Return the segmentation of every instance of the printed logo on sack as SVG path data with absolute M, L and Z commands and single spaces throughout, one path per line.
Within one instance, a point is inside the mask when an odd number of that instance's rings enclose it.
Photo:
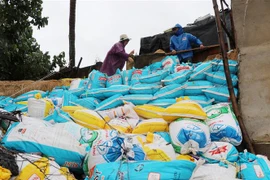
M 142 70 L 136 70 L 132 72 L 132 75 L 136 74 L 140 74 L 141 75 L 142 74 Z
M 99 154 L 103 156 L 104 160 L 106 160 L 108 162 L 115 162 L 121 155 L 122 157 L 122 150 L 121 152 L 122 145 L 124 141 L 124 139 L 123 138 L 115 137 L 111 139 L 111 140 L 103 142 L 103 143 L 97 146 L 97 150 L 99 153 Z
M 207 115 L 209 119 L 213 119 L 221 115 L 222 114 L 227 114 L 229 111 L 227 107 L 223 107 L 219 108 L 213 109 L 207 112 Z
M 104 81 L 106 81 L 106 78 L 104 77 L 99 77 L 99 80 Z
M 182 40 L 185 41 L 187 40 L 187 37 L 183 37 Z
M 172 60 L 167 60 L 163 65 L 163 67 L 165 67 L 172 64 Z
M 26 128 L 20 128 L 22 129 L 18 129 L 18 133 L 23 135 L 26 131 Z
M 211 156 L 218 154 L 219 154 L 227 152 L 228 148 L 227 150 L 227 145 L 224 146 L 215 148 L 215 149 L 208 152 L 211 153 Z
M 201 128 L 195 125 L 190 124 L 185 128 L 181 129 L 177 136 L 177 139 L 183 144 L 184 144 L 190 140 L 193 140 L 199 144 L 199 148 L 204 148 L 206 146 L 207 142 L 206 134 L 201 129 Z

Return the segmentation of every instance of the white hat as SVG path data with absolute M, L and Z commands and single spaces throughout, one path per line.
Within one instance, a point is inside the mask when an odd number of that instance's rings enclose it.
M 126 34 L 122 34 L 121 36 L 120 34 L 120 41 L 129 40 L 131 40 L 131 38 L 129 38 Z

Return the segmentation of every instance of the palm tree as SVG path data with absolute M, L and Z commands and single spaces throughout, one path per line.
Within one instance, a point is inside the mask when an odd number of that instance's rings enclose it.
M 70 0 L 70 9 L 69 26 L 69 59 L 70 59 L 69 63 L 69 67 L 71 67 L 71 68 L 75 66 L 75 28 L 76 12 L 76 0 Z

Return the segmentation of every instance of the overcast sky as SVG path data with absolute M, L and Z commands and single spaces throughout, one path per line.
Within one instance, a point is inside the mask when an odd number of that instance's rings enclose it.
M 133 1 L 127 0 L 123 1 L 83 0 L 77 0 L 76 17 L 76 67 L 81 56 L 83 59 L 81 67 L 83 67 L 95 64 L 95 59 L 99 58 L 102 62 L 113 44 L 119 41 L 119 36 L 124 33 L 133 38 L 125 48 L 128 53 L 134 49 L 138 54 L 140 47 L 140 39 L 143 37 L 152 36 L 162 32 L 178 23 L 184 26 L 192 22 L 199 17 L 209 14 L 214 15 L 212 0 L 200 0 L 156 1 L 150 0 L 146 1 Z M 51 56 L 56 55 L 65 50 L 67 61 L 69 57 L 68 49 L 69 47 L 68 33 L 69 35 L 69 0 L 43 0 L 43 16 L 49 17 L 49 21 L 48 25 L 40 30 L 34 29 L 34 36 L 40 45 L 42 51 L 48 51 Z

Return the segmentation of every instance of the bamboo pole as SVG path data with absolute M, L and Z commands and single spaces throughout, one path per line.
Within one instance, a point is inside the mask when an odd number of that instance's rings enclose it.
M 236 116 L 238 120 L 240 127 L 242 131 L 244 141 L 246 144 L 249 151 L 250 152 L 254 154 L 255 154 L 255 150 L 254 149 L 250 138 L 248 134 L 242 118 L 241 114 L 239 110 L 232 83 L 232 81 L 229 69 L 228 59 L 225 45 L 224 40 L 223 32 L 222 30 L 220 16 L 218 8 L 217 1 L 216 0 L 212 0 L 216 19 L 217 28 L 219 39 L 220 46 L 223 59 L 224 68 L 226 77 L 227 85 L 228 83 L 228 88 L 233 109 Z

